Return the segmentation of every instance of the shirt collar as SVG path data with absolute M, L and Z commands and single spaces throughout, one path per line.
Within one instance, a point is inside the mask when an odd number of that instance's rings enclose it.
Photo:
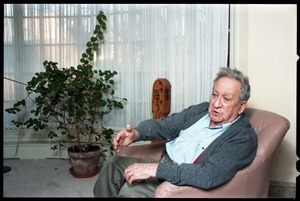
M 208 113 L 204 116 L 206 123 L 206 128 L 213 129 L 217 129 L 224 128 L 228 127 L 235 122 L 240 118 L 240 115 L 233 121 L 229 123 L 223 124 L 219 124 L 214 127 L 209 127 L 210 121 L 211 120 L 209 115 Z

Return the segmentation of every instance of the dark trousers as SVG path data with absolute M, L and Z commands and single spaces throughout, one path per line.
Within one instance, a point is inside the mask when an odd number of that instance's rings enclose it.
M 158 161 L 135 158 L 130 157 L 118 156 L 113 156 L 108 158 L 107 158 L 100 171 L 98 179 L 95 184 L 94 189 L 94 193 L 95 197 L 133 197 L 140 198 L 153 197 L 154 192 L 156 188 L 162 181 L 155 178 L 150 178 L 146 180 L 137 181 L 133 182 L 130 186 L 126 181 L 124 177 L 124 170 L 130 165 L 137 162 L 140 163 L 157 163 Z M 166 155 L 158 162 L 167 163 L 171 162 L 171 159 Z

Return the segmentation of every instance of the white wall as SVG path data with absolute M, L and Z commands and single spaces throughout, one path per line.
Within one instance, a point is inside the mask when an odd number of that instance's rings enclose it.
M 234 5 L 236 29 L 235 32 L 235 43 L 233 59 L 233 65 L 249 76 L 252 91 L 248 106 L 258 108 L 275 112 L 287 118 L 290 122 L 290 128 L 284 140 L 275 156 L 274 165 L 272 173 L 271 180 L 276 181 L 296 183 L 296 177 L 298 173 L 296 169 L 296 162 L 298 159 L 296 153 L 296 62 L 298 58 L 296 53 L 297 13 L 297 4 L 255 5 L 247 5 Z

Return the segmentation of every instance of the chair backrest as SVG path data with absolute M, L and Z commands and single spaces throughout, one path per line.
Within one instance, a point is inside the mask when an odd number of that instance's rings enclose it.
M 251 124 L 255 130 L 257 134 L 258 138 L 258 147 L 256 156 L 253 162 L 247 167 L 243 170 L 239 171 L 237 175 L 242 174 L 247 174 L 247 181 L 245 187 L 245 197 L 267 197 L 269 188 L 272 166 L 273 157 L 290 127 L 290 122 L 284 117 L 275 113 L 263 110 L 250 108 L 246 108 L 245 112 L 248 116 Z
M 290 122 L 284 117 L 269 111 L 262 110 L 250 108 L 245 108 L 245 112 L 249 118 L 250 122 L 252 126 L 255 130 L 257 134 L 258 138 L 258 148 L 257 155 L 259 155 L 268 158 L 276 151 L 290 127 Z

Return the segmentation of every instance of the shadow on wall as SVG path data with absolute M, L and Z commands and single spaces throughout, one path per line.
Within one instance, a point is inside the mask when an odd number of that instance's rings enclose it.
M 297 169 L 296 168 L 295 158 L 297 158 L 296 151 L 296 147 L 291 144 L 286 140 L 284 139 L 275 154 L 273 162 L 272 174 L 271 175 L 271 180 L 275 181 L 290 182 L 296 183 L 296 176 L 299 174 L 293 175 L 293 168 Z M 287 133 L 288 136 L 291 133 Z M 290 168 L 293 167 L 292 169 Z

